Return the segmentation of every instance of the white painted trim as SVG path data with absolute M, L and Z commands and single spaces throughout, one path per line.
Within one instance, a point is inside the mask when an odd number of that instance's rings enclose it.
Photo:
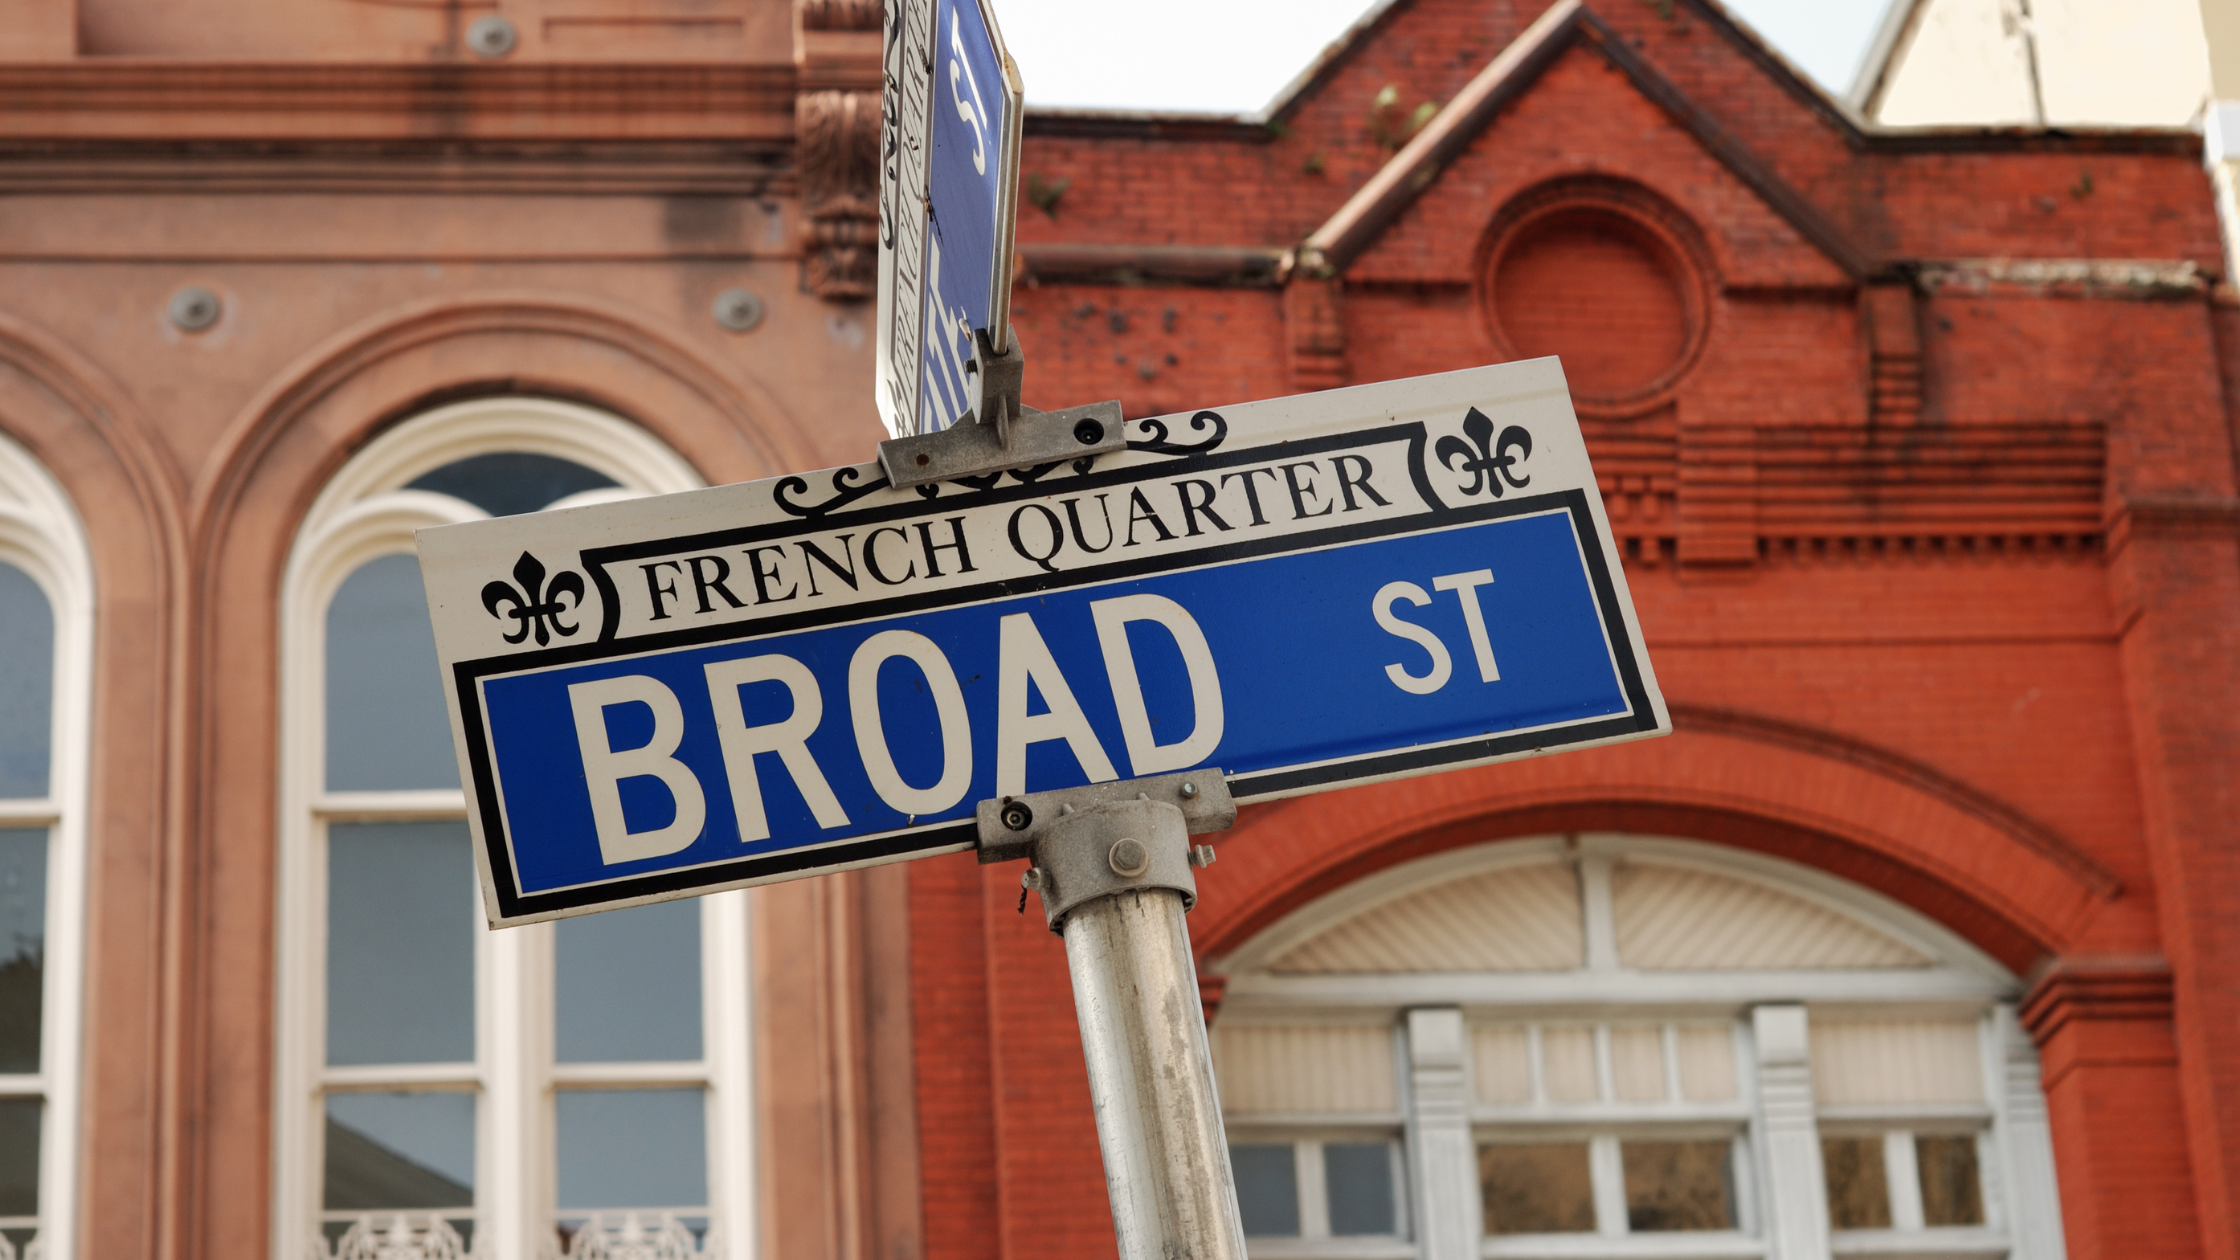
M 1422 973 L 1397 975 L 1272 976 L 1264 973 L 1231 975 L 1223 1001 L 1224 1018 L 1234 1004 L 1239 1016 L 1260 1020 L 1269 1006 L 1295 1004 L 1356 1022 L 1372 1015 L 1392 1015 L 1416 1004 L 1459 1003 L 1469 1010 L 1515 1018 L 1528 1013 L 1623 1008 L 1628 1016 L 1731 1014 L 1772 995 L 1792 996 L 1815 1005 L 1860 1005 L 1904 1002 L 1920 1008 L 1970 1014 L 1994 1002 L 2013 998 L 2016 986 L 1951 969 L 1926 970 L 1609 973 Z
M 0 799 L 0 826 L 10 829 L 49 826 L 59 820 L 62 812 L 54 799 L 50 797 Z
M 557 1073 L 552 1063 L 553 929 L 548 923 L 477 935 L 475 1063 L 332 1068 L 324 1064 L 325 834 L 330 822 L 460 818 L 465 794 L 455 789 L 389 792 L 327 792 L 324 788 L 324 611 L 342 582 L 361 565 L 380 556 L 412 552 L 414 529 L 482 517 L 480 510 L 451 496 L 401 488 L 426 472 L 474 455 L 511 451 L 557 456 L 600 471 L 621 485 L 569 497 L 568 506 L 698 488 L 704 483 L 688 464 L 641 428 L 591 408 L 546 399 L 498 398 L 453 404 L 405 421 L 371 441 L 322 490 L 300 526 L 285 576 L 280 609 L 281 726 L 272 1253 L 276 1260 L 295 1260 L 323 1216 L 316 1201 L 321 1157 L 320 1097 L 326 1089 L 466 1089 L 477 1094 L 476 1218 L 496 1260 L 531 1260 L 549 1249 L 553 1209 L 552 1106 L 557 1086 L 705 1086 L 710 1096 L 710 1192 L 731 1260 L 753 1260 L 757 1235 L 751 1181 L 754 1138 L 743 895 L 702 900 L 704 1063 L 572 1065 Z M 719 1168 L 744 1169 L 748 1178 L 729 1196 L 719 1192 Z M 462 913 L 481 914 L 479 893 L 462 888 Z
M 22 447 L 0 433 L 0 558 L 19 567 L 45 591 L 55 620 L 49 796 L 40 802 L 19 802 L 8 824 L 46 825 L 49 831 L 42 1006 L 41 1080 L 47 1104 L 41 1139 L 39 1236 L 45 1260 L 75 1260 L 80 1142 L 87 847 L 86 829 L 96 582 L 81 519 L 62 487 Z

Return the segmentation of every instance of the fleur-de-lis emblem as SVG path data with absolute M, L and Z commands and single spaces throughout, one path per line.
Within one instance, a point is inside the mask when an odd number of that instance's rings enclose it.
M 1496 442 L 1493 422 L 1473 406 L 1461 425 L 1469 443 L 1450 435 L 1442 438 L 1435 449 L 1440 462 L 1452 471 L 1469 475 L 1471 480 L 1462 492 L 1473 497 L 1488 490 L 1495 499 L 1504 495 L 1505 487 L 1523 489 L 1531 479 L 1512 470 L 1531 455 L 1532 439 L 1523 427 L 1512 425 L 1502 430 Z
M 503 636 L 506 643 L 521 643 L 533 633 L 539 647 L 549 645 L 552 632 L 564 637 L 574 635 L 581 628 L 562 619 L 563 615 L 580 609 L 586 594 L 582 575 L 567 570 L 554 575 L 547 587 L 545 566 L 525 550 L 511 571 L 519 587 L 502 581 L 491 581 L 482 590 L 482 602 L 493 617 L 513 617 L 517 628 Z M 570 604 L 560 603 L 562 595 L 572 597 Z M 506 603 L 513 606 L 505 612 L 500 610 Z

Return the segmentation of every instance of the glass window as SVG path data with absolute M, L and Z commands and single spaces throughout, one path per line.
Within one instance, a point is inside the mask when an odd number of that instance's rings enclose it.
M 282 1040 L 283 1080 L 304 1085 L 280 1159 L 292 1181 L 277 1214 L 282 1229 L 334 1249 L 347 1232 L 364 1247 L 403 1228 L 419 1249 L 495 1245 L 527 1255 L 619 1244 L 631 1228 L 668 1238 L 665 1214 L 704 1240 L 729 1189 L 710 1185 L 717 1124 L 741 1124 L 747 1080 L 744 1021 L 744 967 L 708 953 L 704 939 L 744 940 L 743 900 L 691 899 L 492 933 L 483 925 L 473 846 L 411 529 L 466 518 L 524 513 L 620 483 L 590 464 L 538 451 L 489 451 L 419 472 L 387 450 L 447 446 L 450 416 L 549 413 L 534 430 L 642 443 L 633 467 L 676 462 L 607 416 L 585 431 L 580 409 L 516 398 L 459 405 L 400 425 L 357 456 L 390 469 L 365 472 L 357 483 L 439 493 L 467 508 L 380 489 L 335 505 L 303 528 L 323 549 L 298 554 L 289 633 L 318 636 L 325 676 L 289 702 L 291 729 L 323 732 L 324 741 L 283 742 L 300 840 L 318 858 L 287 877 L 290 939 L 324 943 L 323 966 L 301 965 L 285 983 L 294 1005 L 323 1026 L 324 1053 L 312 1057 Z M 506 1177 L 477 1178 L 478 1167 L 506 1169 Z M 721 1108 L 713 1083 L 730 1082 Z M 595 1227 L 607 1243 L 577 1236 Z M 524 1016 L 542 1027 L 508 1027 Z
M 43 590 L 25 571 L 0 560 L 0 641 L 9 649 L 0 655 L 0 798 L 42 798 L 48 795 L 53 724 L 54 622 L 52 609 Z
M 423 583 L 415 557 L 399 554 L 377 558 L 357 568 L 334 595 L 327 610 L 326 783 L 330 792 L 457 788 L 459 783 Z
M 468 1062 L 474 1059 L 474 902 L 470 899 L 474 874 L 466 824 L 456 821 L 333 824 L 329 833 L 328 1063 L 338 1065 Z
M 1870 1138 L 1851 1137 L 1823 1138 L 1822 1145 L 1824 1174 L 1826 1179 L 1831 1225 L 1840 1230 L 1889 1228 L 1892 1220 L 1883 1140 L 1879 1136 Z
M 574 462 L 546 454 L 523 452 L 499 452 L 470 457 L 442 466 L 407 483 L 406 489 L 434 491 L 467 501 L 494 518 L 539 511 L 559 501 L 590 490 L 616 487 L 619 483 L 604 474 Z
M 1914 1139 L 1924 1222 L 1928 1226 L 1970 1226 L 1984 1224 L 1983 1196 L 1975 1136 L 1924 1136 Z
M 1330 1235 L 1340 1237 L 1393 1235 L 1396 1231 L 1395 1190 L 1396 1146 L 1387 1142 L 1331 1142 L 1321 1147 Z
M 48 838 L 46 828 L 0 828 L 0 1073 L 37 1073 L 41 1066 L 44 1000 Z
M 1728 1230 L 1736 1227 L 1731 1147 L 1727 1141 L 1625 1141 L 1621 1144 L 1628 1225 L 1632 1232 Z
M 1588 1143 L 1551 1143 L 1486 1144 L 1479 1147 L 1479 1175 L 1486 1232 L 1492 1235 L 1586 1232 L 1596 1229 L 1595 1205 Z
M 556 1060 L 565 1063 L 698 1060 L 702 1052 L 700 940 L 702 907 L 695 898 L 563 920 L 556 924 Z
M 708 1196 L 704 1091 L 677 1089 L 573 1090 L 560 1093 L 557 1102 L 558 1148 L 558 1196 L 563 1219 L 594 1212 L 630 1209 L 666 1209 L 685 1216 L 703 1217 Z
M 1295 1154 L 1292 1144 L 1233 1144 L 1229 1147 L 1245 1235 L 1264 1237 L 1295 1237 L 1300 1231 Z

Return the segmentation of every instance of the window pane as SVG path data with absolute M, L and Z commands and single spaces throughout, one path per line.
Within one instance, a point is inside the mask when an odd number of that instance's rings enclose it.
M 556 924 L 556 1055 L 561 1062 L 687 1061 L 702 1057 L 700 900 L 688 899 L 563 920 Z
M 559 500 L 587 490 L 617 486 L 612 478 L 576 463 L 553 456 L 520 452 L 504 452 L 475 456 L 443 466 L 408 483 L 407 489 L 434 491 L 463 499 L 495 517 L 537 511 Z
M 1393 1149 L 1388 1142 L 1367 1143 L 1328 1143 L 1323 1148 L 1326 1196 L 1330 1230 L 1334 1236 L 1387 1235 L 1396 1233 Z
M 1666 1100 L 1668 1092 L 1665 1071 L 1663 1032 L 1658 1026 L 1612 1026 L 1609 1031 L 1613 1085 L 1617 1100 L 1636 1102 L 1660 1102 Z
M 463 1207 L 473 1205 L 475 1098 L 464 1093 L 331 1094 L 326 1101 L 324 1208 L 330 1211 Z
M 1634 1232 L 1705 1230 L 1727 1230 L 1735 1227 L 1731 1148 L 1728 1141 L 1646 1142 L 1623 1142 L 1622 1152 L 1629 1227 Z
M 0 561 L 0 643 L 8 646 L 0 656 L 0 798 L 38 798 L 47 796 L 52 725 L 51 699 L 54 666 L 53 615 L 44 591 L 21 569 Z
M 1965 1226 L 1985 1223 L 1975 1137 L 1971 1136 L 1917 1137 L 1916 1149 L 1925 1225 L 1934 1226 Z
M 43 1104 L 40 1099 L 0 1099 L 0 1217 L 31 1216 L 37 1214 L 41 1131 Z
M 1249 1237 L 1294 1237 L 1300 1233 L 1294 1147 L 1289 1144 L 1231 1144 L 1229 1150 L 1244 1232 Z
M 40 1070 L 43 998 L 43 957 L 48 835 L 46 829 L 0 828 L 0 1073 L 33 1073 Z
M 1889 1229 L 1892 1220 L 1882 1137 L 1878 1137 L 1822 1139 L 1822 1148 L 1831 1222 L 1835 1229 Z
M 1479 1173 L 1487 1234 L 1519 1234 L 1593 1231 L 1596 1227 L 1588 1146 L 1584 1143 L 1567 1144 L 1490 1144 L 1479 1147 Z
M 329 913 L 327 975 L 327 1058 L 331 1065 L 463 1061 L 474 1059 L 474 876 L 467 825 L 460 821 L 334 824 L 329 830 Z
M 699 1089 L 629 1091 L 562 1091 L 556 1098 L 559 1207 L 565 1212 L 641 1208 L 701 1208 L 707 1204 L 705 1094 Z
M 358 568 L 344 582 L 329 605 L 326 627 L 326 783 L 331 791 L 457 788 L 459 783 L 424 589 L 415 556 L 400 554 L 378 558 Z

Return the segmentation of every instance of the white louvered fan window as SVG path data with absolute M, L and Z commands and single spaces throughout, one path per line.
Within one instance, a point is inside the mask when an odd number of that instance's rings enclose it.
M 542 400 L 502 399 L 456 405 L 407 422 L 375 441 L 336 477 L 309 514 L 289 569 L 284 787 L 292 830 L 283 846 L 281 1031 L 275 1253 L 447 1260 L 465 1255 L 520 1260 L 644 1252 L 678 1259 L 751 1255 L 752 1114 L 748 1094 L 745 900 L 733 893 L 493 932 L 485 929 L 472 845 L 411 531 L 417 528 L 692 487 L 693 472 L 642 432 L 609 415 Z
M 1591 834 L 1486 844 L 1385 872 L 1306 906 L 1214 966 L 1227 980 L 1213 1045 L 1250 1251 L 1261 1260 L 1357 1257 L 1499 1260 L 1946 1255 L 2061 1260 L 2060 1222 L 2035 1054 L 2014 1023 L 2015 978 L 1954 935 L 1880 897 L 1800 867 L 1683 841 Z

